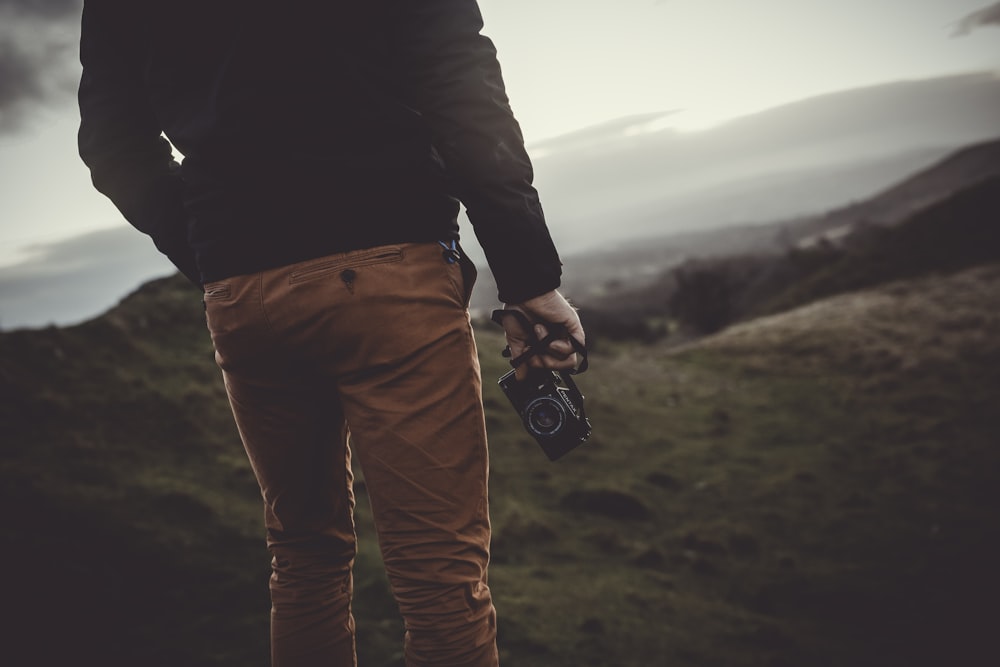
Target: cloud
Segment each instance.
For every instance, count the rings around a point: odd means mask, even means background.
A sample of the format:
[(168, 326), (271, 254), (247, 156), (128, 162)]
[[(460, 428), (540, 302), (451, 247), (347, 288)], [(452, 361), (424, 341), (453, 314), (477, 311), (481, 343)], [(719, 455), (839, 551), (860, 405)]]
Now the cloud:
[(87, 233), (76, 237), (26, 248), (31, 258), (16, 265), (0, 267), (0, 329), (73, 324), (98, 315), (146, 280), (172, 274), (177, 270), (157, 252), (148, 238), (123, 222), (116, 227)]
[(1000, 26), (1000, 1), (992, 5), (985, 7), (970, 14), (959, 21), (953, 34), (957, 36), (967, 35), (974, 30), (983, 27), (992, 25), (996, 26)]
[(78, 13), (82, 5), (82, 0), (0, 0), (0, 13), (4, 11), (26, 16), (35, 16), (53, 19), (61, 18)]
[(0, 0), (0, 133), (9, 133), (21, 128), (38, 107), (48, 103), (68, 101), (78, 78), (78, 67), (75, 56), (79, 33), (79, 16), (82, 5), (82, 0)]

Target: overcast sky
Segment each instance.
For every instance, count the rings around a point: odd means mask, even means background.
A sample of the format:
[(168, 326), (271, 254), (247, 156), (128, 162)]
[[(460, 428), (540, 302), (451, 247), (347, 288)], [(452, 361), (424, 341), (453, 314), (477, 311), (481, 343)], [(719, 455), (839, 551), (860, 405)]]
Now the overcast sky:
[[(1000, 68), (1000, 4), (974, 0), (638, 0), (481, 0), (488, 33), (497, 44), (511, 100), (529, 143), (630, 114), (682, 109), (673, 121), (688, 129), (823, 92), (897, 80)], [(90, 188), (88, 176), (75, 154), (76, 109), (73, 91), (78, 73), (75, 54), (81, 0), (0, 0), (0, 266), (46, 255), (44, 245), (74, 235), (123, 223), (114, 208)]]

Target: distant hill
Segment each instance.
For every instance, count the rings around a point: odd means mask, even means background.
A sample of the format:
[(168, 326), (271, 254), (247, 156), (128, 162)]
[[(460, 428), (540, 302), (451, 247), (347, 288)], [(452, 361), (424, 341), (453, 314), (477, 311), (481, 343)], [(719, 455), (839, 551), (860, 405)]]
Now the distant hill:
[(897, 224), (920, 210), (943, 200), (958, 191), (979, 184), (988, 179), (1000, 176), (1000, 138), (960, 150), (867, 200), (836, 209), (823, 215), (787, 223), (783, 229), (785, 241), (801, 246), (808, 246), (823, 240), (835, 243), (860, 227), (867, 225), (885, 226)]
[[(897, 222), (894, 227), (883, 227), (863, 217), (852, 233), (842, 238), (841, 248), (813, 250), (814, 258), (805, 260), (812, 268), (805, 274), (786, 283), (778, 295), (756, 306), (752, 313), (777, 312), (827, 296), (901, 279), (936, 273), (949, 273), (969, 267), (1000, 260), (1000, 168), (997, 175), (953, 194)], [(806, 251), (792, 254), (792, 258), (810, 254)]]
[[(762, 225), (748, 226), (646, 240), (644, 244), (605, 253), (592, 252), (578, 258), (567, 267), (566, 290), (599, 320), (614, 316), (618, 322), (604, 322), (609, 329), (632, 333), (643, 328), (641, 322), (668, 317), (672, 299), (675, 310), (695, 307), (703, 327), (712, 330), (736, 320), (788, 308), (827, 295), (933, 271), (952, 271), (1000, 257), (1000, 139), (966, 148), (868, 199), (820, 215)], [(679, 274), (687, 278), (687, 294), (676, 300)]]
[(703, 332), (713, 332), (735, 321), (789, 309), (823, 297), (932, 273), (949, 273), (969, 267), (1000, 260), (1000, 179), (1000, 174), (960, 191), (908, 217), (894, 226), (887, 227), (859, 221), (856, 229), (839, 240), (839, 244), (821, 243), (804, 248), (795, 247), (781, 255), (740, 255), (688, 261), (661, 280), (661, 293), (669, 291), (669, 309), (673, 315)]
[[(911, 173), (901, 170), (902, 176), (866, 198), (809, 215), (717, 228), (710, 225), (704, 229), (665, 233), (633, 238), (625, 237), (590, 250), (564, 254), (564, 291), (582, 304), (615, 310), (624, 305), (631, 307), (649, 299), (635, 292), (658, 291), (662, 275), (688, 259), (723, 256), (784, 252), (794, 246), (808, 247), (823, 239), (836, 242), (860, 226), (896, 224), (921, 209), (1000, 173), (1000, 139), (994, 139), (943, 153), (936, 161)], [(496, 290), (488, 271), (483, 270), (473, 304), (481, 311), (492, 308), (496, 301)]]

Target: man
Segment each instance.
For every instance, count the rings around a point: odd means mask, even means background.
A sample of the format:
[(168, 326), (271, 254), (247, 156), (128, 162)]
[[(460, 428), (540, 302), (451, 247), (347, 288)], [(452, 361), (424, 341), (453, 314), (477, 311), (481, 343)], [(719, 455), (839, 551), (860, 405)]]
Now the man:
[[(272, 662), (277, 667), (355, 664), (350, 572), (355, 553), (350, 458), (353, 449), (364, 470), (385, 565), (406, 626), (405, 653), (408, 666), (469, 667), (497, 664), (494, 610), (486, 580), (488, 557), (487, 458), (479, 369), (467, 309), (475, 271), (456, 243), (458, 200), (464, 202), (497, 281), (500, 300), (540, 324), (556, 322), (582, 343), (585, 337), (576, 314), (558, 292), (561, 265), (542, 216), (521, 134), (508, 105), (494, 48), (479, 32), (483, 23), (475, 0), (385, 0), (372, 2), (224, 0), (86, 0), (83, 17), (80, 151), (96, 186), (194, 282), (204, 287), (207, 319), (236, 421), (264, 498), (268, 546), (272, 553)], [(563, 339), (530, 359), (533, 365), (564, 369), (574, 364), (573, 347)], [(515, 357), (525, 350), (529, 334), (505, 317), (509, 344)], [(178, 166), (161, 131), (185, 158)]]

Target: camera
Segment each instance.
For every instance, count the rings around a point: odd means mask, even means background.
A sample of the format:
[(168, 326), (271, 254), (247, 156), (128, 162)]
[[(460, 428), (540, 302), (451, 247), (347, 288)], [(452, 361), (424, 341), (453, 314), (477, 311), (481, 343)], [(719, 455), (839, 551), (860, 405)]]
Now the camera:
[(591, 433), (591, 424), (584, 411), (583, 396), (568, 372), (531, 368), (524, 380), (518, 381), (515, 377), (515, 371), (510, 371), (499, 379), (498, 383), (520, 416), (528, 433), (534, 437), (550, 460), (554, 461), (587, 440)]

